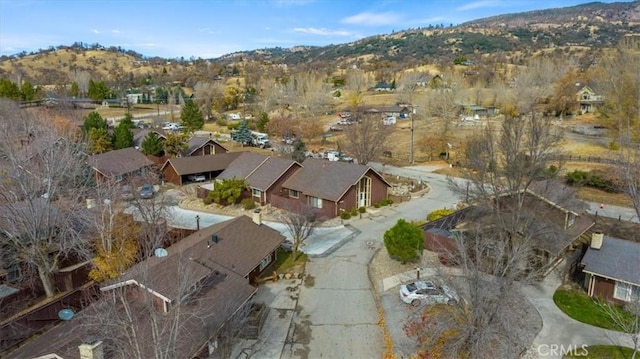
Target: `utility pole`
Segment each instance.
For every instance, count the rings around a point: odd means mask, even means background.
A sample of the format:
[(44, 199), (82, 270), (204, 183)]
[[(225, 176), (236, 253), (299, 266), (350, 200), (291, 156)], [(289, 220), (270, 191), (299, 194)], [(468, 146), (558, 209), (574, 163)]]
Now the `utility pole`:
[(410, 164), (414, 164), (414, 157), (413, 153), (414, 145), (414, 117), (416, 114), (416, 110), (414, 106), (413, 111), (411, 118), (410, 139), (410, 143), (409, 162)]

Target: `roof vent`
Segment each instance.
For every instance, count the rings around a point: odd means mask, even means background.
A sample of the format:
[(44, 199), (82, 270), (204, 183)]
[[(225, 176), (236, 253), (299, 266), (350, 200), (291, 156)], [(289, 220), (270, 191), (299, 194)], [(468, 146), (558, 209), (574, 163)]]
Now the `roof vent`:
[(212, 248), (210, 247), (214, 245), (212, 244), (217, 244), (219, 242), (219, 238), (217, 234), (213, 234), (209, 239), (207, 244), (207, 248)]

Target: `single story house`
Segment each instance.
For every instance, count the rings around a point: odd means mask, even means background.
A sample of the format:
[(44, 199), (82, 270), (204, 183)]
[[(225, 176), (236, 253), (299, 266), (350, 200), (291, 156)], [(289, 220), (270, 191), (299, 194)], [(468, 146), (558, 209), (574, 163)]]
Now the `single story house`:
[(222, 153), (211, 156), (198, 156), (170, 158), (162, 165), (161, 170), (164, 180), (179, 186), (192, 182), (189, 177), (193, 175), (203, 175), (206, 181), (216, 179), (230, 164), (240, 156), (244, 152), (229, 152), (227, 153)]
[(145, 177), (153, 164), (144, 154), (132, 147), (115, 150), (95, 155), (89, 156), (89, 162), (94, 170), (97, 181), (106, 180), (112, 180), (119, 182), (126, 180), (134, 179), (138, 177)]
[(402, 106), (396, 105), (394, 106), (379, 106), (367, 107), (361, 110), (364, 114), (373, 115), (379, 115), (383, 118), (393, 117), (401, 119), (408, 118), (411, 113), (411, 109), (406, 106)]
[(230, 166), (216, 178), (219, 180), (230, 179), (234, 178), (239, 179), (245, 179), (246, 183), (249, 188), (251, 198), (260, 205), (271, 203), (271, 199), (274, 193), (278, 193), (282, 192), (282, 183), (289, 178), (300, 169), (301, 165), (293, 160), (267, 156), (249, 152), (245, 152), (228, 165)]
[(373, 88), (374, 91), (393, 91), (393, 84), (384, 82), (378, 82)]
[(317, 211), (321, 217), (332, 218), (339, 216), (341, 212), (360, 207), (368, 207), (387, 198), (389, 183), (377, 172), (368, 166), (338, 161), (329, 161), (318, 159), (308, 158), (302, 163), (302, 167), (295, 172), (282, 184), (280, 193), (275, 193), (271, 198), (271, 205), (287, 210), (297, 210), (309, 207)]
[(581, 262), (582, 270), (586, 275), (584, 284), (590, 297), (598, 297), (618, 304), (622, 304), (635, 300), (640, 300), (640, 243), (607, 236), (602, 233), (593, 233), (591, 242)]
[[(522, 236), (533, 239), (535, 243), (535, 253), (530, 262), (539, 268), (550, 269), (558, 265), (564, 258), (565, 251), (569, 250), (574, 242), (580, 239), (595, 223), (585, 215), (587, 209), (586, 204), (574, 197), (574, 191), (553, 181), (541, 181), (532, 183), (528, 189), (513, 193), (506, 191), (495, 196), (490, 208), (474, 205), (456, 212), (450, 215), (428, 223), (422, 226), (425, 239), (424, 248), (437, 252), (441, 255), (441, 260), (449, 261), (451, 257), (455, 257), (458, 246), (456, 240), (464, 237), (464, 233), (468, 231), (482, 231), (486, 228), (492, 228), (490, 211), (497, 209), (504, 215), (515, 210), (518, 203), (522, 203), (522, 208), (518, 222), (522, 227), (522, 233), (518, 232), (516, 236)], [(535, 217), (528, 215), (535, 213)]]
[(194, 136), (189, 139), (187, 149), (180, 154), (180, 157), (197, 156), (212, 155), (230, 152), (226, 148), (216, 141), (206, 137), (202, 137)]
[[(138, 338), (136, 349), (152, 358), (160, 346), (172, 353), (179, 353), (183, 358), (208, 357), (215, 352), (218, 333), (228, 320), (247, 304), (257, 289), (250, 284), (276, 259), (277, 250), (285, 237), (277, 231), (262, 223), (259, 213), (254, 213), (254, 217), (240, 216), (200, 230), (164, 250), (136, 265), (112, 283), (101, 288), (104, 298), (76, 315), (73, 320), (64, 322), (8, 354), (7, 358), (35, 358), (39, 357), (72, 359), (103, 358), (105, 353), (126, 355), (129, 344), (122, 331), (104, 332), (108, 327), (99, 322), (113, 323), (121, 316)], [(118, 311), (121, 302), (126, 302), (128, 306)], [(163, 315), (150, 315), (149, 311), (154, 310)], [(98, 317), (106, 310), (110, 311), (108, 316)], [(175, 341), (170, 337), (176, 335)]]

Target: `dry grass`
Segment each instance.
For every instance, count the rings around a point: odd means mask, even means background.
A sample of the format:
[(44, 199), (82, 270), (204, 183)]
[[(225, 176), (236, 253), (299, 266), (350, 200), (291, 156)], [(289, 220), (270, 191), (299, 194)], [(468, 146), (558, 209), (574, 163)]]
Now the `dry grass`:
[(632, 207), (631, 201), (626, 194), (618, 193), (609, 193), (604, 191), (589, 187), (577, 187), (577, 195), (580, 199), (593, 202), (613, 205), (627, 207)]

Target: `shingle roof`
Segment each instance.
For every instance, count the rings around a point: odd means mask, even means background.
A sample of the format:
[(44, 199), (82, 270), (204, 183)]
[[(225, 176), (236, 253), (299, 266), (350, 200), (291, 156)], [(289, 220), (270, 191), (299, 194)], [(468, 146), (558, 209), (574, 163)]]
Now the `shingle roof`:
[(188, 146), (186, 150), (182, 152), (182, 156), (188, 156), (190, 155), (198, 149), (210, 142), (224, 148), (224, 147), (215, 141), (209, 138), (194, 136), (190, 138), (188, 142)]
[(250, 152), (242, 152), (242, 154), (232, 162), (229, 165), (226, 170), (221, 173), (218, 177), (218, 179), (230, 179), (234, 178), (241, 179), (245, 179), (254, 171), (264, 162), (270, 157), (267, 156)]
[[(132, 279), (173, 301), (182, 289), (177, 287), (181, 273), (190, 272), (194, 284), (209, 276), (219, 267), (235, 273), (243, 277), (247, 276), (265, 257), (276, 249), (285, 238), (280, 232), (264, 224), (260, 225), (255, 224), (252, 219), (247, 216), (240, 216), (202, 229), (167, 248), (168, 256), (160, 258), (156, 257), (149, 258), (145, 262), (133, 267), (117, 281), (122, 282)], [(210, 242), (215, 235), (218, 241)]]
[(634, 284), (640, 286), (640, 243), (605, 236), (601, 248), (597, 249), (589, 248), (581, 262), (585, 266), (584, 271), (598, 275)]
[(153, 163), (143, 154), (134, 148), (132, 147), (123, 149), (110, 151), (102, 154), (94, 155), (89, 158), (89, 162), (92, 164), (93, 168), (108, 177), (127, 174), (152, 165)]
[(265, 161), (247, 178), (247, 184), (251, 187), (265, 191), (292, 166), (300, 166), (297, 162), (290, 159), (285, 159), (274, 157), (270, 157)]
[[(368, 171), (372, 171), (377, 174), (374, 170), (367, 166), (339, 161), (331, 161), (309, 158), (302, 163), (302, 168), (295, 173), (287, 180), (283, 183), (283, 187), (301, 192), (308, 195), (337, 202), (350, 187), (358, 182)], [(380, 177), (385, 184), (387, 182)]]
[(133, 147), (141, 147), (144, 140), (147, 136), (149, 133), (153, 132), (157, 134), (160, 138), (165, 139), (166, 139), (166, 137), (164, 133), (164, 130), (156, 129), (134, 129), (133, 131), (134, 135), (133, 142)]
[(224, 153), (212, 155), (172, 158), (168, 160), (165, 163), (162, 168), (163, 169), (167, 166), (171, 165), (179, 175), (186, 175), (198, 173), (202, 173), (225, 170), (236, 158), (238, 158), (243, 152), (231, 152), (227, 153)]

